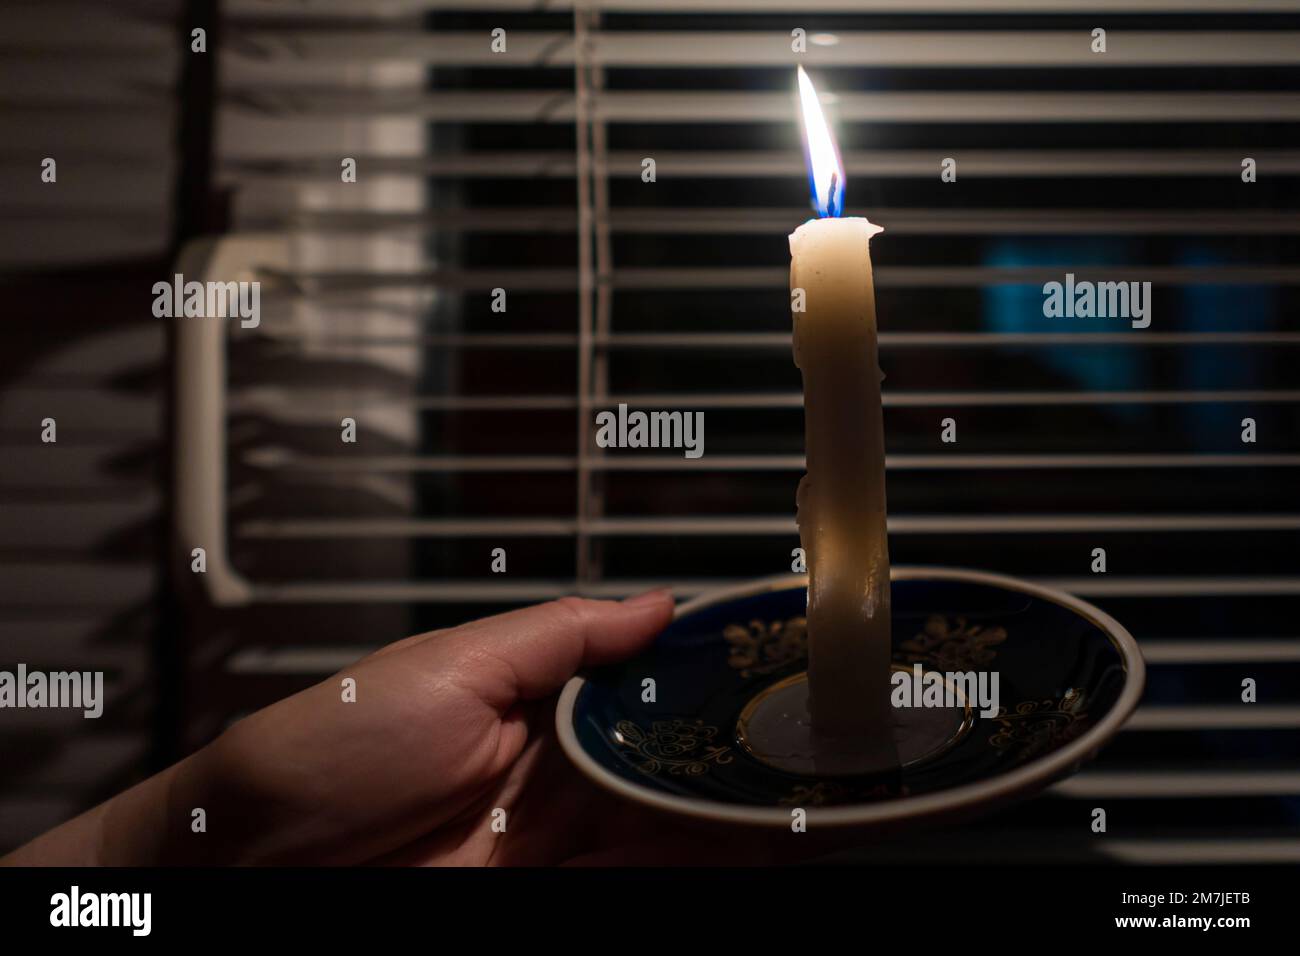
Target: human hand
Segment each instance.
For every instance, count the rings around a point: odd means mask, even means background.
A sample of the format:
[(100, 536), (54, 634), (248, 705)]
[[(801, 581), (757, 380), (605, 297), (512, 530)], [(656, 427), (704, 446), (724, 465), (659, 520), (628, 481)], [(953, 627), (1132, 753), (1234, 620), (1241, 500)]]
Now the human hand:
[[(687, 829), (600, 791), (572, 768), (554, 740), (554, 694), (581, 668), (619, 661), (643, 649), (671, 620), (673, 602), (668, 591), (655, 591), (620, 603), (569, 598), (417, 636), (389, 645), (333, 677), (247, 717), (185, 761), (15, 852), (8, 863), (449, 864), (453, 865), (589, 863), (756, 862), (764, 857), (763, 840), (742, 843)], [(208, 832), (191, 831), (191, 812), (202, 807)], [(344, 702), (341, 683), (346, 676), (356, 681), (355, 702)], [(493, 810), (505, 811), (505, 832), (493, 831)]]

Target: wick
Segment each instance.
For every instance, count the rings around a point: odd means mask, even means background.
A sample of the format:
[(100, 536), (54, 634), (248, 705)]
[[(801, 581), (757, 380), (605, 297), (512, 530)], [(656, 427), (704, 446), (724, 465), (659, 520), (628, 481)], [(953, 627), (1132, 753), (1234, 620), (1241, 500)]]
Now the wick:
[(834, 208), (834, 195), (837, 184), (838, 173), (833, 171), (829, 186), (826, 209), (828, 217)]

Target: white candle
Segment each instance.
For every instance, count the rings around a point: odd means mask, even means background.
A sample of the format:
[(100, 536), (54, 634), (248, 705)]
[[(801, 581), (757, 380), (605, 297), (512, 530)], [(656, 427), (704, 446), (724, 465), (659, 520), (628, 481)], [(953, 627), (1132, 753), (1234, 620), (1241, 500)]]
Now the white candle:
[(891, 654), (883, 428), (874, 295), (868, 240), (883, 230), (863, 218), (837, 218), (843, 206), (845, 176), (813, 86), (800, 68), (799, 80), (815, 206), (822, 217), (803, 224), (790, 236), (792, 301), (797, 309), (801, 289), (804, 311), (794, 311), (794, 358), (803, 375), (807, 472), (797, 491), (798, 525), (808, 565), (809, 710), (814, 734), (825, 754), (860, 750), (870, 766), (897, 765), (889, 705)]

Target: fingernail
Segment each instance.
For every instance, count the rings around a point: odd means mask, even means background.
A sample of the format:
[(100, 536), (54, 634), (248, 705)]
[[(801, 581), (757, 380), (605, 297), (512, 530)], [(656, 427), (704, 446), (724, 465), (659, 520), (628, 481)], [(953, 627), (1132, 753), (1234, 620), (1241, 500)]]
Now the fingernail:
[(626, 599), (621, 603), (627, 607), (638, 608), (663, 603), (667, 600), (671, 600), (671, 589), (662, 587), (650, 590), (638, 595)]

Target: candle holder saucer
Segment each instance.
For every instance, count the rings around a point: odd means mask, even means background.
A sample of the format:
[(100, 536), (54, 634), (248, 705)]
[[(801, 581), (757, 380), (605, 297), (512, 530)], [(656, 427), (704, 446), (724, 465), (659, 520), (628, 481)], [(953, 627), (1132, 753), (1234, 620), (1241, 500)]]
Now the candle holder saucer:
[(998, 710), (961, 697), (923, 716), (918, 708), (896, 709), (901, 719), (927, 722), (899, 759), (903, 766), (873, 773), (830, 773), (771, 760), (752, 744), (755, 716), (781, 695), (797, 695), (806, 667), (806, 576), (785, 575), (702, 596), (679, 606), (671, 624), (642, 656), (571, 680), (561, 693), (556, 717), (559, 742), (576, 767), (598, 784), (629, 800), (676, 815), (723, 824), (789, 828), (795, 808), (806, 810), (808, 827), (883, 828), (980, 813), (1038, 791), (1075, 771), (1115, 735), (1137, 704), (1144, 684), (1144, 664), (1135, 639), (1112, 617), (1072, 595), (1017, 579), (978, 571), (927, 567), (895, 567), (891, 574), (893, 669), (940, 676), (998, 673)]

